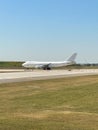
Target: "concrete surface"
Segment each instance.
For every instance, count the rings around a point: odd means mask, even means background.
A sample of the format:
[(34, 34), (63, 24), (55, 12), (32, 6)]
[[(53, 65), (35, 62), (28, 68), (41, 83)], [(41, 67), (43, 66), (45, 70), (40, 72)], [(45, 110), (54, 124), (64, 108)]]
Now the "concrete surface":
[(52, 70), (48, 71), (44, 70), (35, 70), (31, 71), (17, 70), (3, 70), (1, 71), (0, 69), (1, 74), (0, 72), (0, 83), (16, 82), (27, 81), (35, 80), (48, 79), (58, 78), (69, 77), (77, 76), (92, 75), (98, 75), (98, 69), (82, 69), (78, 70), (70, 70), (72, 71), (64, 70)]

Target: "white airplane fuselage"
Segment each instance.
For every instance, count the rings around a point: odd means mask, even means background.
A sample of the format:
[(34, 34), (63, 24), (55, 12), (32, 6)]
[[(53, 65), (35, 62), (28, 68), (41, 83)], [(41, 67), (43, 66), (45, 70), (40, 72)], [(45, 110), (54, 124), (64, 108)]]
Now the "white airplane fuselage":
[[(70, 62), (70, 61), (65, 61), (65, 62), (36, 62), (36, 61), (27, 61), (27, 62), (23, 63), (23, 66), (27, 68), (33, 68), (34, 67), (34, 68), (38, 68), (39, 67), (40, 68), (41, 66), (44, 66), (44, 65), (49, 65), (49, 67), (62, 67), (62, 66), (72, 65), (73, 64), (73, 62)], [(74, 63), (75, 63), (75, 62)]]
[(77, 54), (75, 52), (69, 59), (65, 61), (55, 62), (44, 62), (32, 61), (28, 61), (22, 64), (23, 67), (28, 68), (39, 68), (42, 69), (40, 68), (45, 69), (50, 69), (54, 67), (61, 67), (75, 64), (75, 59)]

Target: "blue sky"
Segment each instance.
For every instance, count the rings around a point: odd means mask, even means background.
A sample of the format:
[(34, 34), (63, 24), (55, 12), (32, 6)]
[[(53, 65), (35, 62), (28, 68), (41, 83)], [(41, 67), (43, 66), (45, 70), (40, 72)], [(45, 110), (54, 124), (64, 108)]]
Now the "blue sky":
[(47, 61), (51, 60), (52, 61), (64, 60), (73, 53), (76, 52), (78, 53), (77, 62), (98, 62), (98, 0), (0, 0), (0, 60), (7, 61), (13, 61), (11, 60), (17, 61), (32, 60)]

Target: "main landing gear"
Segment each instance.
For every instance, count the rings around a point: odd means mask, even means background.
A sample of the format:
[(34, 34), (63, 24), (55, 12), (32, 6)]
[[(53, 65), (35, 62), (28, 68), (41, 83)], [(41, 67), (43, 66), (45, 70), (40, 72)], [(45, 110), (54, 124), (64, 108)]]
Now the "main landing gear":
[(47, 67), (44, 67), (43, 70), (51, 70), (51, 68), (49, 67), (45, 68)]

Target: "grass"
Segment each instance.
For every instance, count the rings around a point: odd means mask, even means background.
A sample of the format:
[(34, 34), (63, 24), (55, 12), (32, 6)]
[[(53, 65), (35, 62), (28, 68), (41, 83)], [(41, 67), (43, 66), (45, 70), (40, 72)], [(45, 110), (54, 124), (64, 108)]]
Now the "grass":
[(19, 62), (15, 61), (17, 62), (11, 61), (13, 62), (8, 61), (10, 62), (4, 61), (6, 62), (3, 61), (1, 62), (0, 63), (0, 69), (21, 69), (22, 67), (22, 63), (24, 62)]
[(98, 76), (85, 76), (83, 77), (66, 78), (60, 79), (56, 79), (41, 81), (35, 81), (18, 83), (0, 84), (0, 130), (98, 130)]

